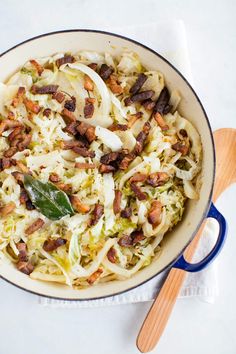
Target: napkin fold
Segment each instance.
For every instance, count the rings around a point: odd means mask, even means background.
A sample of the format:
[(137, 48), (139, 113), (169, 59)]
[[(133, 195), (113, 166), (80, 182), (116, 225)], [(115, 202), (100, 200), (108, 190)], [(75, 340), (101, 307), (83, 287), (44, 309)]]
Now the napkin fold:
[[(142, 43), (155, 50), (162, 55), (168, 60), (192, 83), (192, 78), (191, 69), (188, 51), (185, 27), (183, 21), (173, 21), (169, 24), (165, 23), (154, 23), (142, 25), (119, 28), (107, 28), (107, 30), (116, 33), (132, 38)], [(69, 301), (57, 300), (49, 298), (39, 297), (38, 301), (42, 305), (46, 306), (71, 308), (84, 307), (105, 306), (119, 304), (134, 303), (153, 300), (156, 296), (162, 285), (168, 273), (167, 270), (146, 283), (132, 290), (119, 295), (99, 300), (85, 301)], [(202, 272), (188, 274), (180, 293), (180, 297), (196, 297), (206, 302), (213, 303), (215, 297), (218, 293), (217, 270), (217, 263), (215, 262)], [(213, 220), (209, 220), (206, 225), (196, 253), (194, 257), (193, 262), (199, 261), (207, 255), (213, 247), (216, 241), (216, 237), (218, 229), (217, 223)]]

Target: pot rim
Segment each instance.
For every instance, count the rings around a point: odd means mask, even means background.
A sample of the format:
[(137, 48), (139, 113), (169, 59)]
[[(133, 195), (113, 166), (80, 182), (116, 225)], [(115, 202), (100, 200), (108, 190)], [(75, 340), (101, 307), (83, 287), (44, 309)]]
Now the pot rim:
[(165, 58), (156, 51), (141, 43), (135, 40), (122, 35), (107, 31), (90, 29), (68, 29), (64, 30), (61, 30), (44, 33), (30, 38), (26, 40), (19, 43), (0, 54), (0, 58), (6, 54), (23, 45), (29, 42), (32, 42), (40, 38), (61, 34), (74, 32), (95, 33), (107, 35), (114, 37), (120, 38), (137, 45), (152, 53), (158, 57), (162, 60), (168, 65), (177, 73), (190, 89), (198, 103), (199, 104), (207, 123), (209, 130), (212, 145), (213, 149), (213, 179), (211, 188), (208, 200), (204, 211), (202, 214), (197, 226), (191, 236), (185, 247), (180, 251), (174, 259), (170, 262), (160, 271), (136, 285), (130, 287), (124, 290), (119, 291), (112, 294), (107, 295), (88, 298), (80, 299), (82, 298), (65, 298), (47, 295), (25, 288), (15, 283), (4, 277), (0, 273), (0, 278), (20, 289), (32, 294), (40, 296), (46, 298), (64, 301), (68, 302), (73, 301), (90, 301), (103, 299), (118, 295), (127, 292), (136, 288), (144, 284), (154, 278), (158, 275), (171, 267), (179, 258), (183, 254), (185, 250), (191, 242), (199, 229), (210, 208), (215, 178), (216, 161), (215, 152), (215, 146), (213, 137), (213, 133), (211, 127), (207, 114), (200, 99), (191, 85), (187, 79), (182, 75), (178, 69)]

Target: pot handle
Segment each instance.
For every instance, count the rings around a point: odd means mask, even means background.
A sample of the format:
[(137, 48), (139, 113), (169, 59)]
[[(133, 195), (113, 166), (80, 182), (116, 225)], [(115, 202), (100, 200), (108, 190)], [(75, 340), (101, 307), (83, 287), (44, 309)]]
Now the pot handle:
[(216, 242), (214, 247), (213, 248), (210, 252), (204, 259), (197, 263), (190, 263), (185, 260), (184, 255), (181, 255), (181, 256), (173, 266), (173, 267), (184, 270), (190, 272), (196, 272), (200, 271), (210, 264), (216, 257), (222, 248), (225, 240), (226, 239), (227, 229), (227, 225), (226, 221), (224, 217), (216, 208), (212, 202), (207, 217), (216, 219), (219, 224), (219, 234)]

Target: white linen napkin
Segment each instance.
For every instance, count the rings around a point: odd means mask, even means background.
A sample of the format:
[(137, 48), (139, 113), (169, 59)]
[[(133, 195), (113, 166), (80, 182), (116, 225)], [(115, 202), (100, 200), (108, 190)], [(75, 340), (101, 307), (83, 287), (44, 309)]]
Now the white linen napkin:
[[(162, 55), (178, 68), (181, 73), (192, 83), (192, 78), (188, 53), (185, 28), (182, 21), (175, 21), (170, 24), (162, 23), (156, 23), (122, 28), (108, 28), (107, 30), (118, 33), (136, 40), (146, 45), (155, 50)], [(73, 308), (78, 307), (85, 307), (102, 306), (140, 302), (153, 300), (159, 291), (164, 280), (168, 273), (168, 271), (159, 275), (153, 279), (135, 289), (119, 295), (99, 300), (87, 301), (67, 301), (50, 299), (50, 298), (39, 297), (39, 303), (44, 306), (63, 307)], [(188, 274), (179, 297), (197, 297), (202, 300), (212, 303), (215, 297), (218, 293), (217, 272), (217, 267), (215, 262), (210, 266), (201, 272)], [(193, 261), (200, 260), (209, 253), (215, 243), (218, 228), (215, 221), (209, 220), (206, 225), (197, 251), (194, 257)]]

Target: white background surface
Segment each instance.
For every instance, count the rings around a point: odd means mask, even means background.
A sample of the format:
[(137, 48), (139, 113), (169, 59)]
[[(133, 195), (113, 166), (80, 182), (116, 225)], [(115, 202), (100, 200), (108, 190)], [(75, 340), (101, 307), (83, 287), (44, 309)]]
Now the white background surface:
[[(214, 130), (220, 127), (236, 127), (235, 107), (236, 101), (236, 26), (235, 21), (236, 1), (195, 1), (191, 0), (173, 1), (138, 0), (132, 1), (79, 0), (49, 1), (50, 0), (24, 1), (11, 0), (13, 1), (1, 1), (0, 22), (0, 52), (30, 37), (46, 32), (66, 28), (103, 28), (103, 26), (119, 26), (181, 18), (185, 22), (195, 88), (204, 104)], [(21, 291), (0, 280), (0, 354), (71, 354), (103, 354), (138, 353), (135, 344), (136, 335), (151, 303), (145, 303), (93, 309), (59, 309), (43, 308), (37, 304), (37, 297)], [(218, 260), (219, 272), (220, 295), (216, 300), (215, 304), (211, 305), (192, 299), (178, 301), (164, 335), (154, 353), (165, 354), (236, 354), (235, 324), (236, 320), (236, 283), (235, 279), (236, 261), (235, 253), (236, 247), (236, 228), (235, 207), (236, 187), (234, 186), (220, 198), (217, 205), (227, 218), (229, 225), (228, 241)]]

